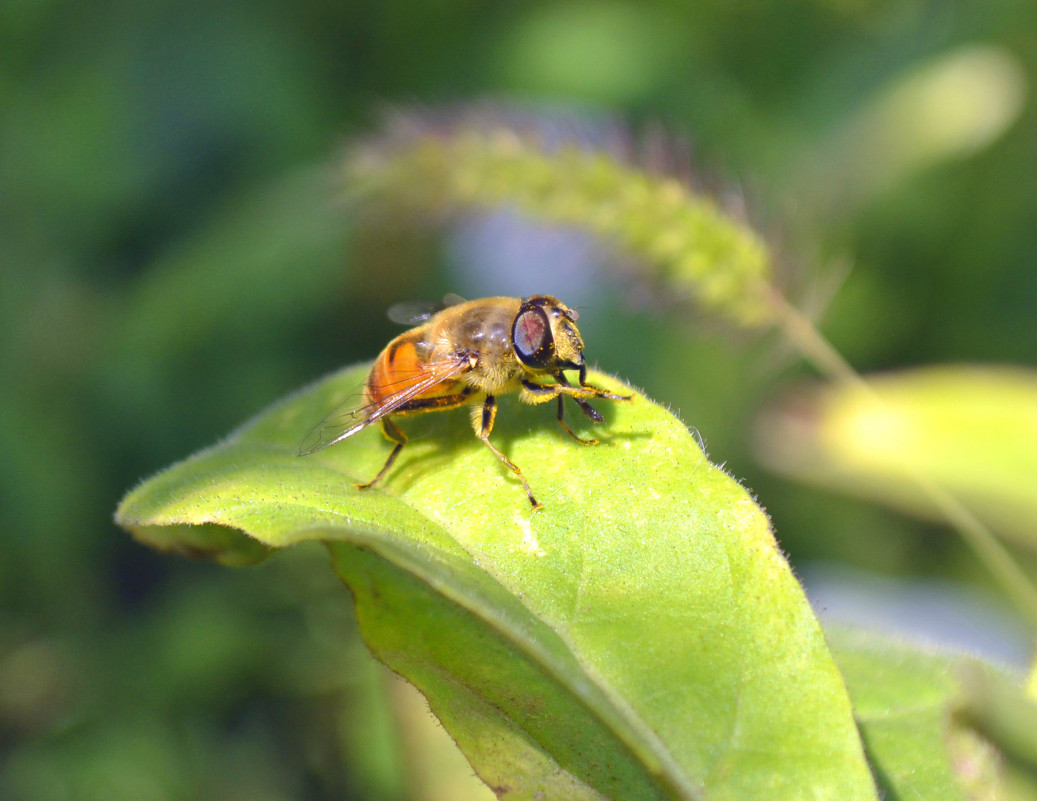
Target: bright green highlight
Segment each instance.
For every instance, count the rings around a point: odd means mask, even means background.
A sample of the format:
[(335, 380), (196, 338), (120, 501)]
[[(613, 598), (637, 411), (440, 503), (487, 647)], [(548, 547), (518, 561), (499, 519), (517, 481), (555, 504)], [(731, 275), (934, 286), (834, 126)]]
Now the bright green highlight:
[(821, 387), (772, 410), (760, 427), (763, 456), (775, 468), (807, 480), (877, 500), (918, 515), (938, 517), (932, 501), (908, 476), (922, 474), (951, 493), (994, 530), (1032, 546), (1037, 545), (1037, 372), (1020, 368), (955, 366), (920, 369), (868, 379), (880, 402), (849, 387)]

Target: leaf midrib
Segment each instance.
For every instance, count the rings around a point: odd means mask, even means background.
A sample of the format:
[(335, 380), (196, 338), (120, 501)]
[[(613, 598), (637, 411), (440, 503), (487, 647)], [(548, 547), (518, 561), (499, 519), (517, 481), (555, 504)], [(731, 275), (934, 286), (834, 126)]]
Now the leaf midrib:
[[(649, 775), (662, 780), (662, 787), (671, 798), (700, 801), (704, 796), (651, 728), (631, 708), (616, 702), (619, 698), (598, 676), (585, 670), (563, 637), (544, 623), (516, 597), (512, 595), (492, 576), (473, 562), (472, 567), (496, 585), (542, 629), (535, 637), (524, 636), (522, 629), (512, 624), (507, 614), (495, 614), (497, 605), (475, 603), (463, 584), (456, 583), (453, 572), (437, 570), (435, 564), (410, 553), (406, 547), (377, 535), (364, 532), (362, 526), (349, 530), (348, 540), (367, 547), (391, 564), (418, 579), (435, 592), (485, 623), (518, 650), (526, 655), (551, 679), (563, 687), (614, 735), (628, 750)], [(587, 680), (586, 686), (593, 687), (598, 698), (581, 690), (570, 678), (566, 667), (548, 650), (538, 644), (552, 638), (573, 661), (574, 665)], [(342, 533), (337, 527), (319, 526), (299, 533), (320, 537), (325, 532)], [(328, 539), (343, 539), (340, 535)]]

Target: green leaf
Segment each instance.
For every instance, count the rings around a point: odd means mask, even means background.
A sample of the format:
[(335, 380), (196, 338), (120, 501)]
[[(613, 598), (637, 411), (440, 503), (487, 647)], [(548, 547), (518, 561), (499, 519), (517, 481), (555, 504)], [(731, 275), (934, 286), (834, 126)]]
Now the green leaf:
[[(335, 568), (352, 591), (362, 632), (374, 654), (417, 686), (486, 784), (511, 798), (875, 798), (843, 683), (816, 622), (769, 529), (768, 520), (743, 487), (708, 461), (684, 425), (639, 394), (630, 404), (598, 403), (607, 423), (593, 427), (602, 444), (581, 448), (553, 422), (551, 411), (503, 398), (493, 439), (522, 469), (546, 509), (533, 516), (519, 484), (474, 437), (465, 414), (457, 411), (402, 419), (412, 440), (378, 490), (358, 491), (351, 483), (374, 476), (390, 449), (375, 427), (310, 457), (295, 456), (306, 431), (360, 387), (366, 370), (360, 366), (331, 377), (278, 405), (221, 443), (145, 482), (126, 497), (116, 514), (119, 523), (155, 547), (242, 563), (262, 558), (269, 550), (308, 540), (327, 541)], [(606, 375), (594, 374), (595, 384), (631, 391)], [(590, 423), (570, 417), (578, 430), (589, 435)]]
[(949, 748), (951, 702), (954, 694), (954, 682), (949, 674), (951, 660), (923, 653), (905, 646), (898, 646), (855, 633), (829, 631), (828, 636), (850, 691), (870, 762), (879, 768), (876, 772), (880, 788), (895, 798), (927, 798), (964, 801), (966, 797), (954, 773)]
[(1011, 784), (1013, 769), (1019, 778), (1037, 788), (1037, 752), (1032, 735), (1037, 729), (1037, 704), (1027, 700), (1021, 686), (1012, 678), (973, 657), (935, 653), (876, 635), (831, 628), (826, 633), (848, 686), (866, 751), (885, 799), (933, 798), (949, 801), (977, 798), (1033, 798), (1030, 794), (1004, 795), (1006, 777)]
[(942, 517), (917, 483), (904, 477), (924, 474), (966, 504), (970, 510), (997, 531), (1032, 547), (1037, 546), (1037, 372), (1018, 367), (927, 367), (868, 379), (882, 403), (846, 387), (829, 386), (806, 389), (769, 410), (759, 426), (761, 456), (770, 467), (799, 479), (863, 496), (924, 517)]

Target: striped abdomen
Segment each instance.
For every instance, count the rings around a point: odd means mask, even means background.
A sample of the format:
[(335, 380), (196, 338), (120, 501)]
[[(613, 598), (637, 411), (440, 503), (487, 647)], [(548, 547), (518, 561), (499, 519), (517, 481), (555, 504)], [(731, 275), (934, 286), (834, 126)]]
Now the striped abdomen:
[[(436, 371), (436, 364), (430, 360), (433, 347), (427, 342), (428, 325), (405, 332), (396, 338), (379, 354), (365, 382), (364, 399), (365, 404), (381, 404), (398, 393), (434, 376)], [(435, 383), (413, 397), (423, 398), (456, 392), (460, 386), (458, 381), (452, 379)]]

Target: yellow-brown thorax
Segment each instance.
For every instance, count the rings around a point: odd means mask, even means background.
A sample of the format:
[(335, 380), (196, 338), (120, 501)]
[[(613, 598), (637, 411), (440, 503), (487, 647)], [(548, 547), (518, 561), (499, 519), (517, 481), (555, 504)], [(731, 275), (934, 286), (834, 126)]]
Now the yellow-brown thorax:
[(365, 403), (378, 403), (426, 377), (437, 364), (452, 361), (458, 353), (467, 352), (476, 359), (472, 368), (456, 379), (438, 384), (416, 398), (450, 394), (467, 385), (483, 393), (498, 394), (512, 390), (517, 377), (524, 369), (515, 356), (511, 341), (511, 329), (521, 303), (518, 298), (498, 297), (469, 301), (440, 311), (424, 324), (405, 332), (391, 341), (374, 362), (365, 385)]

